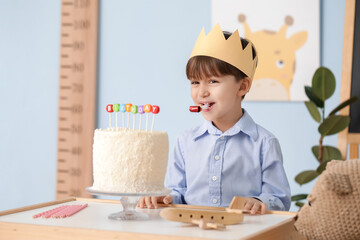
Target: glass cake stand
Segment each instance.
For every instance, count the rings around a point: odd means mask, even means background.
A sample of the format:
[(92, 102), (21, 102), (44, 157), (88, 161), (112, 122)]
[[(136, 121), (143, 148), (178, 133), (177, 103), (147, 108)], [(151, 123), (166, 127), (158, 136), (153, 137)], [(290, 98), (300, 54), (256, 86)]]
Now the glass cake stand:
[(137, 205), (139, 199), (143, 196), (163, 196), (168, 194), (172, 191), (169, 189), (167, 189), (162, 192), (142, 193), (123, 193), (104, 191), (97, 190), (92, 187), (87, 187), (86, 189), (90, 194), (95, 195), (96, 195), (119, 196), (123, 209), (123, 211), (118, 212), (110, 214), (108, 217), (109, 219), (121, 221), (135, 220), (139, 221), (144, 220), (148, 220), (149, 216), (145, 213), (137, 212), (135, 209)]

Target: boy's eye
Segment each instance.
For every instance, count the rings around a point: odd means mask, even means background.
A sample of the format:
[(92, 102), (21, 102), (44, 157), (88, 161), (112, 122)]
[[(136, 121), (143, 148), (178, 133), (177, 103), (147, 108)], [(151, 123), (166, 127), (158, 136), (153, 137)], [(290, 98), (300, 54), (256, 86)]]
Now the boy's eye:
[(218, 81), (216, 80), (211, 80), (208, 82), (213, 83), (218, 83)]
[(200, 83), (197, 81), (191, 81), (191, 85), (195, 85)]

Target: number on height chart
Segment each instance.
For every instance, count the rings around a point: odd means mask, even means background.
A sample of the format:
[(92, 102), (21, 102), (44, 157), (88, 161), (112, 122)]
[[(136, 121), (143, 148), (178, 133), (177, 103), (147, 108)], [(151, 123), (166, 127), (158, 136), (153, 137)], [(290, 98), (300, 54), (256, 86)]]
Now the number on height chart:
[(73, 86), (73, 92), (75, 92), (82, 93), (83, 91), (83, 85), (81, 84), (74, 83)]
[(86, 8), (90, 6), (90, 0), (75, 0), (74, 3), (75, 8)]
[(81, 125), (77, 125), (73, 124), (71, 128), (71, 132), (74, 134), (80, 134), (82, 131), (82, 126)]
[(73, 105), (71, 109), (72, 113), (82, 113), (82, 109), (83, 111), (82, 106), (81, 104), (76, 104), (74, 105)]
[(80, 147), (73, 147), (72, 150), (72, 154), (75, 155), (81, 155), (81, 151), (82, 152)]
[(81, 176), (81, 169), (77, 168), (71, 168), (70, 171), (70, 175), (73, 176), (77, 176), (75, 177)]
[(77, 30), (85, 30), (89, 28), (90, 26), (90, 21), (88, 20), (75, 20), (74, 23), (74, 29)]
[(78, 189), (70, 189), (70, 195), (73, 196), (80, 196), (80, 190)]
[(73, 49), (76, 51), (82, 51), (84, 49), (84, 45), (85, 45), (83, 41), (74, 41), (73, 44)]
[(83, 72), (84, 70), (84, 64), (82, 63), (73, 63), (73, 68), (72, 66), (73, 72)]

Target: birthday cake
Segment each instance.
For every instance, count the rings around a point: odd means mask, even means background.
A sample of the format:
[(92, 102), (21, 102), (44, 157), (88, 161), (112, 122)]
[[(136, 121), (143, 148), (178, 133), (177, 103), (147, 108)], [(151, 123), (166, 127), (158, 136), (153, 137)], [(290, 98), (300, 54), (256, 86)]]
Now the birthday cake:
[(167, 165), (169, 144), (168, 139), (168, 133), (161, 131), (148, 131), (136, 129), (122, 128), (110, 128), (106, 129), (95, 129), (93, 149), (93, 176), (94, 180), (92, 190), (120, 193), (159, 193), (167, 190), (164, 186), (164, 179)]

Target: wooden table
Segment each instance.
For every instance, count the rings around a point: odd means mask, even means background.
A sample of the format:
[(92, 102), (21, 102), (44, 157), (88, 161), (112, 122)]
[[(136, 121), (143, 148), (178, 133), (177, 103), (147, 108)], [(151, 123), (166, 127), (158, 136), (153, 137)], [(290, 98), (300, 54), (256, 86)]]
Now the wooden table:
[[(293, 225), (295, 213), (285, 212), (277, 212), (272, 214), (258, 215), (255, 216), (245, 215), (243, 223), (233, 225), (228, 225), (226, 229), (222, 231), (216, 230), (205, 230), (192, 226), (177, 222), (173, 222), (162, 219), (159, 215), (160, 209), (138, 209), (138, 211), (148, 214), (150, 219), (146, 221), (116, 221), (108, 219), (108, 215), (112, 213), (121, 211), (122, 207), (119, 201), (81, 198), (71, 198), (60, 201), (56, 201), (10, 210), (0, 212), (0, 239), (34, 239), (38, 240), (45, 239), (84, 239), (88, 240), (97, 239), (259, 239), (266, 240), (274, 239), (279, 240), (283, 239), (292, 240), (304, 239), (295, 230)], [(59, 219), (31, 218), (35, 214), (52, 209), (58, 206), (66, 204), (83, 204), (88, 202), (88, 207), (76, 214), (67, 218)]]

